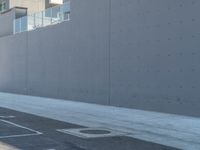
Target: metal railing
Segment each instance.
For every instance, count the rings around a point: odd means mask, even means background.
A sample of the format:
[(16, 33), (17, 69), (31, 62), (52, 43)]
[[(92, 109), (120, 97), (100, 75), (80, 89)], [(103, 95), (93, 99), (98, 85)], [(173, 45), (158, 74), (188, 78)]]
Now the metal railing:
[(70, 18), (70, 1), (68, 1), (61, 5), (59, 5), (52, 7), (40, 12), (36, 13), (32, 15), (25, 16), (14, 20), (13, 25), (13, 32), (14, 34), (32, 30), (50, 25), (56, 24), (64, 21), (68, 21)]

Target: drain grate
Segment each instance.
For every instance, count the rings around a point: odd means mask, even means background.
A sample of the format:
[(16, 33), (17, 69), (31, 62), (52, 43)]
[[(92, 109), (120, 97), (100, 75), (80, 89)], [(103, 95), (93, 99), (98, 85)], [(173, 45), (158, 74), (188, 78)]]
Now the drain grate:
[(75, 136), (81, 138), (97, 138), (108, 137), (123, 136), (128, 135), (125, 133), (121, 132), (108, 129), (102, 128), (78, 128), (74, 129), (57, 129), (57, 131), (67, 134)]

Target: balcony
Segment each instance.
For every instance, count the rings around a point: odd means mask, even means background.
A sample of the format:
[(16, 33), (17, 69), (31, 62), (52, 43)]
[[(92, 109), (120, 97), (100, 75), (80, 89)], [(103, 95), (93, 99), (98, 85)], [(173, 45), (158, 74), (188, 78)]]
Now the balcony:
[(61, 5), (59, 5), (52, 7), (40, 12), (36, 13), (32, 15), (28, 15), (20, 18), (15, 19), (13, 22), (13, 34), (15, 34), (27, 31), (35, 30), (35, 29), (43, 27), (60, 23), (64, 21), (69, 21), (70, 19), (70, 2), (68, 1)]

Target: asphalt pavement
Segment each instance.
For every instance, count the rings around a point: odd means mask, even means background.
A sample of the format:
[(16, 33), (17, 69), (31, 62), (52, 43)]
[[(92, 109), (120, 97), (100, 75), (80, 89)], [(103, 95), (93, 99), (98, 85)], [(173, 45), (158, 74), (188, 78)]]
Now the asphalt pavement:
[[(88, 129), (88, 127), (81, 126), (74, 124), (68, 123), (46, 118), (28, 114), (4, 108), (0, 108), (0, 149), (5, 150), (37, 150), (177, 150), (177, 149), (170, 147), (165, 146), (132, 138), (122, 134), (105, 137), (95, 137), (91, 136), (91, 138), (86, 138), (68, 133), (61, 132), (58, 130), (81, 129), (79, 128)], [(97, 131), (91, 134), (97, 135), (102, 133)]]

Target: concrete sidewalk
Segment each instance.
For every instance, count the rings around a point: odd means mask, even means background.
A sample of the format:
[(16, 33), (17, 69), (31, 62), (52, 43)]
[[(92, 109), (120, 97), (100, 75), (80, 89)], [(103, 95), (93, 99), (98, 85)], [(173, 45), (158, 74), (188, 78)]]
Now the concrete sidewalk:
[(168, 114), (146, 111), (115, 107), (92, 104), (62, 100), (27, 96), (12, 94), (0, 93), (0, 107), (7, 108), (23, 112), (54, 119), (61, 121), (68, 122), (84, 126), (93, 127), (100, 127), (107, 128), (124, 132), (128, 133), (128, 136), (152, 142), (182, 149), (187, 150), (200, 150), (200, 118), (197, 118), (184, 116)]

